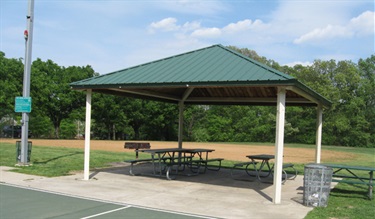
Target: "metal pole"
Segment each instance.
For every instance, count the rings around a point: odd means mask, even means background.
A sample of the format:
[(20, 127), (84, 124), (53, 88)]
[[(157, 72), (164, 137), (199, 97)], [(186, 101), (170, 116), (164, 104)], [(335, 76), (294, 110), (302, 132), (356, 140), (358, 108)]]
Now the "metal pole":
[[(24, 33), (25, 41), (25, 58), (24, 69), (23, 90), (23, 97), (30, 97), (30, 80), (31, 70), (32, 48), (33, 31), (34, 13), (34, 0), (28, 0), (28, 4), (27, 25), (27, 28)], [(28, 165), (28, 139), (29, 117), (29, 113), (22, 112), (22, 125), (21, 148), (21, 165)]]

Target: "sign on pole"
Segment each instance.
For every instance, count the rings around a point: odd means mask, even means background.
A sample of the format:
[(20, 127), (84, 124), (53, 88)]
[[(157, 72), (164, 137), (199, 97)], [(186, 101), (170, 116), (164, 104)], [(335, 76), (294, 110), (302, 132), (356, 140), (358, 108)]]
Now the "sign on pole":
[(15, 112), (26, 113), (30, 113), (31, 111), (31, 106), (32, 100), (31, 102), (31, 97), (16, 97), (15, 100)]

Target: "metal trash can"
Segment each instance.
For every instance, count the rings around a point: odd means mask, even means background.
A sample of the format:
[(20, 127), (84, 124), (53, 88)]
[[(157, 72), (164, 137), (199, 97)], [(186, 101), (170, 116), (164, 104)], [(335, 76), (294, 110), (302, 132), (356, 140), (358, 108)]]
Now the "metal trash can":
[[(16, 150), (17, 154), (16, 158), (16, 162), (19, 162), (17, 163), (21, 162), (21, 141), (16, 141)], [(28, 147), (27, 162), (30, 162), (30, 158), (32, 147), (32, 142), (30, 141), (28, 141)]]
[(326, 207), (328, 203), (328, 200), (331, 186), (332, 176), (333, 171), (332, 168), (328, 167), (318, 164), (307, 164), (304, 168), (304, 191), (303, 200), (305, 206), (316, 207)]

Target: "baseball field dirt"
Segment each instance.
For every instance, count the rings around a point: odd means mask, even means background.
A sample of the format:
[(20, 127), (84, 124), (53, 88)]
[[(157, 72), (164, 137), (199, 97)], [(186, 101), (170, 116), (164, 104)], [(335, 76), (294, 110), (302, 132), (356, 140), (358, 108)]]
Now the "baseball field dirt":
[[(188, 148), (207, 148), (216, 150), (209, 156), (223, 158), (227, 160), (242, 161), (247, 161), (248, 159), (245, 155), (258, 154), (275, 154), (275, 147), (271, 143), (268, 145), (234, 144), (228, 143), (210, 143), (188, 142), (183, 142), (183, 147)], [(284, 147), (284, 162), (301, 163), (309, 163), (314, 162), (315, 156), (315, 149), (309, 148), (294, 148)], [(32, 142), (33, 146), (46, 146), (57, 147), (80, 148), (84, 149), (84, 140), (34, 139), (28, 139)], [(120, 152), (129, 152), (130, 150), (124, 148), (125, 141), (95, 140), (91, 140), (91, 150), (100, 150)], [(321, 155), (321, 162), (328, 162), (344, 160), (350, 160), (355, 159), (356, 154), (326, 150), (323, 149)], [(152, 149), (178, 147), (178, 142), (154, 141), (138, 141), (141, 142), (149, 142)], [(15, 143), (20, 139), (5, 139), (0, 139), (0, 143)]]

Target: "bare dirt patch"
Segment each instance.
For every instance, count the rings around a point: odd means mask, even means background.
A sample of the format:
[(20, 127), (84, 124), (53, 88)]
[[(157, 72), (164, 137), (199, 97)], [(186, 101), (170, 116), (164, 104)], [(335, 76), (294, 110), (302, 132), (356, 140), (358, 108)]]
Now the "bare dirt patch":
[[(275, 154), (275, 149), (273, 145), (266, 145), (258, 146), (260, 145), (220, 143), (221, 144), (209, 143), (184, 142), (182, 147), (191, 148), (207, 148), (216, 150), (209, 156), (216, 157), (221, 157), (227, 160), (247, 161), (246, 155), (257, 154)], [(307, 163), (314, 162), (315, 156), (315, 149), (305, 148), (292, 148), (284, 147), (284, 162), (301, 163)], [(33, 146), (47, 146), (56, 147), (79, 148), (84, 149), (84, 140), (64, 140), (42, 139), (28, 139), (32, 142)], [(91, 140), (91, 150), (100, 150), (120, 152), (129, 152), (129, 150), (124, 148), (125, 141)], [(321, 155), (321, 162), (328, 162), (344, 160), (350, 160), (355, 159), (355, 155), (350, 153), (332, 151), (323, 149)], [(161, 148), (169, 148), (178, 147), (178, 142), (149, 141), (141, 141), (144, 142), (150, 142), (152, 149)], [(15, 143), (20, 139), (0, 139), (0, 143)]]

